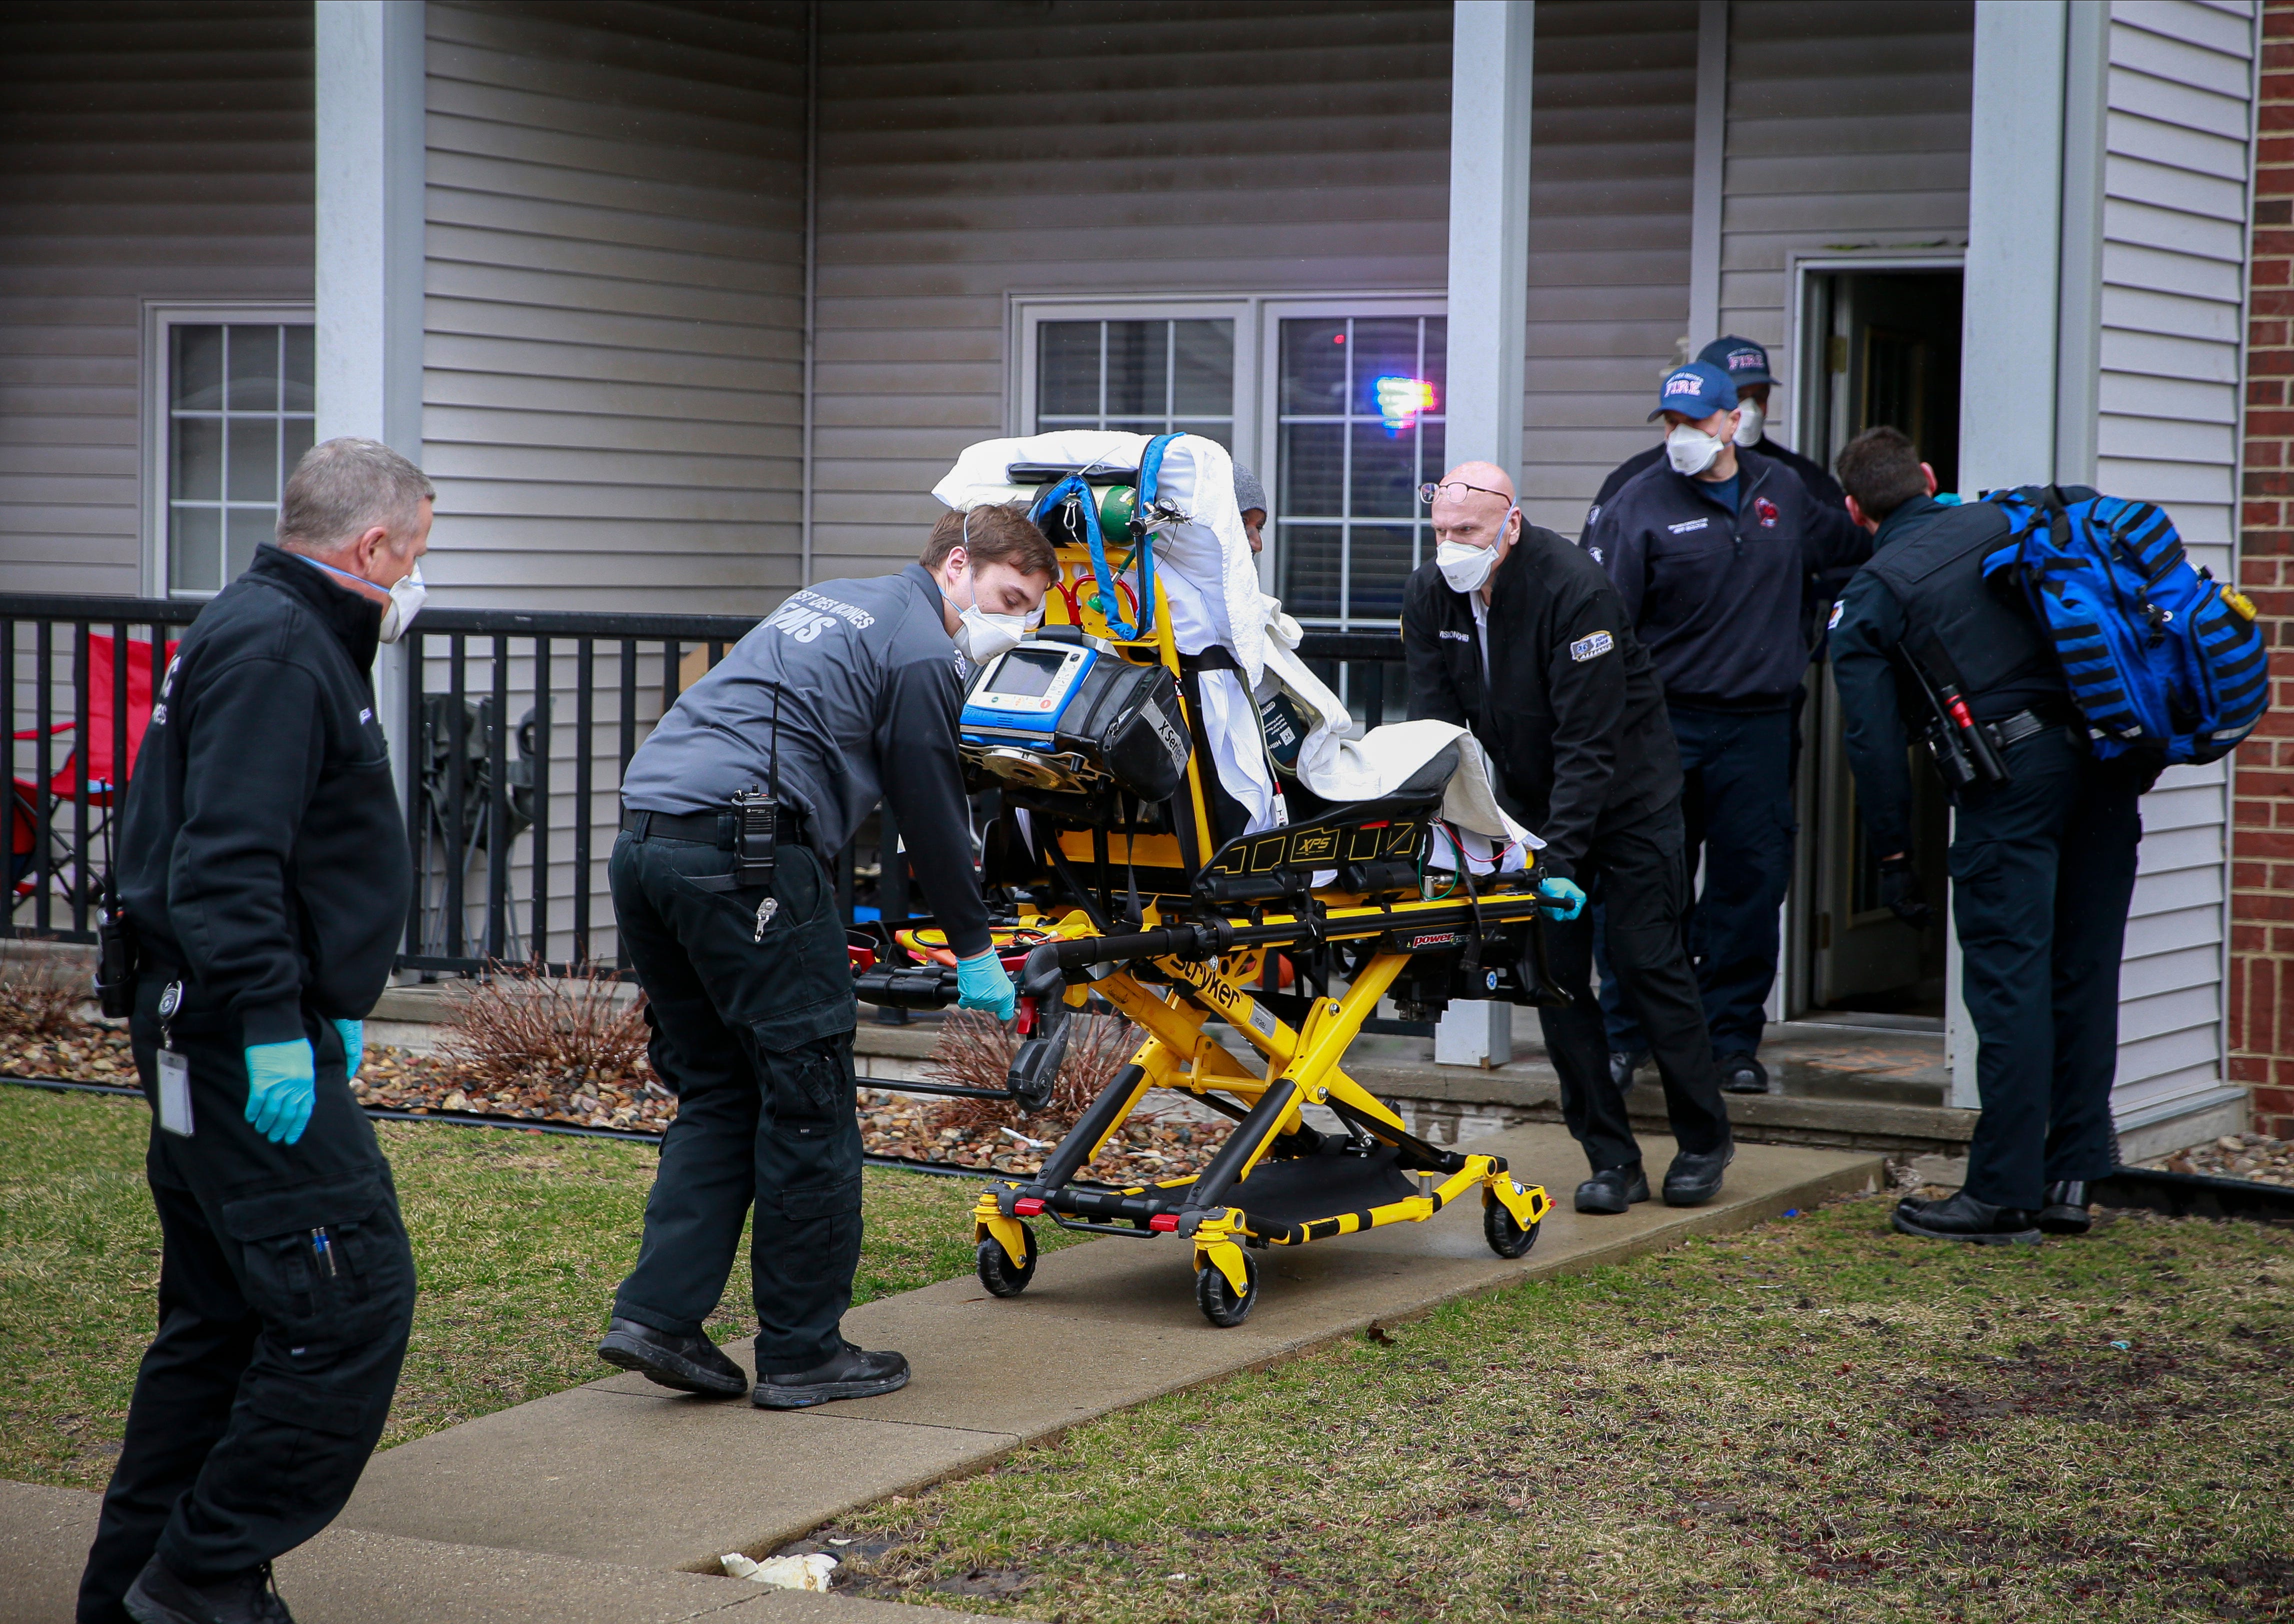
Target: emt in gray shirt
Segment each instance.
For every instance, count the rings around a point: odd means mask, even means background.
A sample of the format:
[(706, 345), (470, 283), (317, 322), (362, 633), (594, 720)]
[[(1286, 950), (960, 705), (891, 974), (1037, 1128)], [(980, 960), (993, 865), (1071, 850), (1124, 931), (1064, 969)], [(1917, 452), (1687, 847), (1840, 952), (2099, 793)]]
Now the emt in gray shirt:
[[(1015, 992), (993, 948), (978, 883), (959, 754), (960, 674), (1015, 645), (1058, 571), (1045, 534), (1014, 509), (985, 508), (942, 516), (919, 563), (891, 576), (826, 582), (795, 593), (677, 701), (624, 772), (622, 830), (608, 865), (621, 944), (647, 992), (653, 1067), (679, 1100), (647, 1206), (641, 1255), (618, 1291), (600, 1357), (666, 1386), (789, 1409), (894, 1391), (908, 1379), (902, 1355), (857, 1349), (840, 1335), (859, 1252), (861, 1158), (852, 1056), (855, 1005), (844, 932), (827, 866), (882, 796), (891, 803), (923, 892), (957, 957), (963, 1006), (1012, 1018)], [(753, 1207), (751, 1275), (758, 1321), (755, 1384), (705, 1335)], [(771, 787), (780, 805), (769, 879), (736, 870), (735, 796)]]

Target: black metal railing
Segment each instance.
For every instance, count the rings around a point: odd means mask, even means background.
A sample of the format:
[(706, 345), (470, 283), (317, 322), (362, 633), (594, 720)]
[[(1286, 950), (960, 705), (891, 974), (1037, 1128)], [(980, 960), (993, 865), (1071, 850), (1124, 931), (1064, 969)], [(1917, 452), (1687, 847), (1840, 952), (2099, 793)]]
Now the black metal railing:
[[(618, 825), (621, 774), (644, 736), (688, 684), (758, 623), (755, 616), (585, 613), (435, 608), (426, 612), (404, 639), (394, 735), (417, 884), (407, 922), (402, 967), (432, 973), (476, 970), (495, 961), (617, 964), (621, 960), (604, 870)], [(92, 941), (95, 888), (133, 756), (164, 678), (167, 642), (156, 629), (186, 626), (202, 605), (195, 601), (0, 595), (0, 713), (11, 719), (10, 934)], [(1370, 727), (1395, 717), (1402, 700), (1398, 636), (1309, 631), (1298, 653)], [(909, 916), (912, 881), (889, 808), (869, 820), (833, 865), (842, 911), (895, 922)]]

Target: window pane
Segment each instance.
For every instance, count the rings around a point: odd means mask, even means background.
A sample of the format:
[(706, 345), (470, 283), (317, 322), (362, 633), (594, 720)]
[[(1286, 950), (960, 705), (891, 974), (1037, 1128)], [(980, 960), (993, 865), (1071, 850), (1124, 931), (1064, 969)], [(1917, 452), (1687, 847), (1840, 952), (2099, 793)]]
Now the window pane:
[(174, 380), (172, 403), (177, 409), (219, 410), (222, 405), (222, 371), (223, 329), (218, 326), (177, 325), (172, 329)]
[(228, 498), (233, 500), (277, 501), (281, 484), (278, 464), (279, 418), (268, 416), (252, 418), (233, 418), (228, 420)]
[(289, 418), (283, 420), (283, 442), (281, 485), (282, 490), (286, 476), (289, 475), (313, 443), (314, 429), (313, 419), (306, 418)]
[(1445, 426), (1439, 421), (1422, 421), (1420, 426), (1420, 483), (1436, 482), (1447, 470), (1444, 457)]
[(1399, 616), (1403, 581), (1415, 565), (1412, 549), (1413, 528), (1406, 526), (1355, 526), (1351, 531), (1350, 602), (1346, 612), (1351, 619), (1383, 619)]
[(1353, 326), (1353, 410), (1360, 415), (1380, 416), (1382, 408), (1378, 382), (1380, 378), (1418, 379), (1418, 318), (1358, 319)]
[(1173, 389), (1174, 414), (1231, 415), (1233, 410), (1233, 322), (1230, 320), (1176, 321), (1174, 325), (1175, 366)]
[(1425, 319), (1423, 376), (1436, 386), (1436, 411), (1444, 410), (1446, 399), (1446, 317), (1427, 317)]
[(1104, 426), (1109, 431), (1150, 435), (1160, 434), (1166, 431), (1162, 418), (1110, 418)]
[(307, 326), (289, 326), (283, 329), (283, 383), (281, 409), (289, 411), (312, 411), (314, 408), (313, 384), (313, 329)]
[(1280, 500), (1285, 516), (1337, 517), (1344, 516), (1343, 464), (1344, 428), (1341, 425), (1291, 424), (1281, 428)]
[(1337, 414), (1344, 412), (1346, 397), (1345, 321), (1341, 320), (1287, 320), (1281, 322), (1281, 410), (1286, 414)]
[(222, 496), (221, 419), (178, 417), (171, 424), (173, 444), (169, 495), (171, 499), (216, 500)]
[(1167, 418), (1167, 356), (1170, 323), (1160, 321), (1108, 321), (1107, 325), (1106, 409), (1110, 418), (1118, 415), (1152, 418), (1159, 425)]
[(1045, 322), (1038, 327), (1038, 416), (1084, 416), (1095, 420), (1100, 413), (1099, 386), (1100, 322), (1094, 321)]
[(1350, 481), (1351, 506), (1349, 513), (1352, 517), (1412, 517), (1416, 508), (1414, 433), (1407, 431), (1395, 436), (1380, 423), (1357, 423), (1351, 426), (1353, 460)]
[(1296, 616), (1334, 617), (1340, 613), (1340, 531), (1336, 525), (1318, 526), (1281, 524), (1282, 598), (1286, 611)]
[(221, 587), (220, 536), (221, 512), (216, 508), (177, 508), (171, 509), (169, 548), (171, 590), (211, 593)]
[(228, 329), (228, 406), (232, 410), (276, 410), (278, 406), (279, 329), (272, 327), (233, 326)]
[(1179, 422), (1173, 426), (1175, 431), (1198, 434), (1215, 441), (1231, 452), (1232, 448), (1232, 426), (1230, 422)]
[(275, 510), (264, 508), (232, 508), (228, 510), (225, 556), (226, 580), (236, 578), (252, 560), (256, 546), (275, 540), (277, 519)]

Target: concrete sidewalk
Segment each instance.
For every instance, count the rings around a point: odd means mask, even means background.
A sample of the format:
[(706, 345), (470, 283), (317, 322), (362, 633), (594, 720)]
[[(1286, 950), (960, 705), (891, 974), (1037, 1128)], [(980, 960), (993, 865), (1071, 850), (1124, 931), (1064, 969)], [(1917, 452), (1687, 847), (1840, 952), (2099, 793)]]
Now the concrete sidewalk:
[[(1580, 1218), (1566, 1204), (1584, 1167), (1580, 1151), (1558, 1125), (1528, 1125), (1474, 1141), (1560, 1198), (1528, 1258), (1507, 1263), (1488, 1252), (1472, 1200), (1427, 1222), (1261, 1255), (1261, 1301), (1244, 1326), (1219, 1331), (1200, 1317), (1185, 1243), (1107, 1238), (1045, 1255), (1024, 1296), (997, 1301), (967, 1277), (867, 1304), (847, 1316), (846, 1333), (865, 1345), (903, 1349), (916, 1374), (900, 1393), (791, 1414), (677, 1395), (621, 1374), (464, 1424), (377, 1456), (337, 1524), (279, 1564), (281, 1586), (303, 1624), (659, 1624), (719, 1616), (744, 1624), (858, 1624), (940, 1616), (932, 1610), (767, 1590), (718, 1576), (723, 1553), (760, 1555), (861, 1506), (984, 1467), (1012, 1449), (1098, 1416), (1302, 1352), (1379, 1321), (1395, 1322), (1451, 1300), (1546, 1276), (1582, 1271), (1875, 1185), (1884, 1172), (1877, 1156), (1791, 1146), (1741, 1145), (1721, 1202), (1680, 1211), (1653, 1202), (1621, 1217)], [(94, 1495), (0, 1483), (0, 1624), (63, 1624), (95, 1520)], [(1645, 1138), (1648, 1165), (1660, 1173), (1672, 1152), (1668, 1140)], [(748, 1365), (745, 1342), (728, 1350)]]
[[(845, 1332), (862, 1345), (907, 1351), (916, 1372), (909, 1387), (891, 1396), (787, 1414), (673, 1394), (623, 1374), (468, 1423), (377, 1457), (340, 1522), (399, 1537), (602, 1559), (656, 1569), (713, 1571), (723, 1552), (761, 1553), (856, 1507), (984, 1466), (1012, 1449), (1112, 1410), (1281, 1358), (1383, 1320), (1406, 1318), (1445, 1301), (1546, 1274), (1580, 1271), (1874, 1184), (1883, 1171), (1877, 1157), (1793, 1147), (1741, 1146), (1721, 1202), (1701, 1209), (1670, 1209), (1653, 1202), (1622, 1217), (1581, 1218), (1566, 1206), (1584, 1164), (1561, 1128), (1533, 1125), (1476, 1141), (1562, 1198), (1528, 1258), (1507, 1263), (1487, 1251), (1475, 1204), (1464, 1203), (1431, 1221), (1259, 1255), (1266, 1281), (1251, 1319), (1232, 1330), (1211, 1328), (1195, 1309), (1189, 1247), (1175, 1239), (1106, 1239), (1046, 1255), (1023, 1297), (997, 1301), (968, 1277), (870, 1303), (847, 1316)], [(1647, 1142), (1651, 1167), (1662, 1171), (1671, 1143)], [(746, 1343), (728, 1349), (748, 1364)]]

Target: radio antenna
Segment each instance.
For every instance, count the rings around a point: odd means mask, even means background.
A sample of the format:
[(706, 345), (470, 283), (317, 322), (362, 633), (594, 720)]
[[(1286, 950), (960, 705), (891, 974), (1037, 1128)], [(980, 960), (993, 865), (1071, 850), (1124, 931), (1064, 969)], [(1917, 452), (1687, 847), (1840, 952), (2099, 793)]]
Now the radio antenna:
[(774, 685), (774, 699), (771, 715), (769, 751), (769, 772), (768, 794), (777, 804), (778, 800), (777, 761), (777, 723), (782, 691), (782, 683), (777, 678)]

